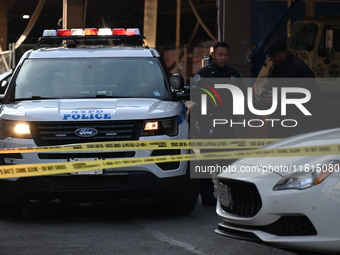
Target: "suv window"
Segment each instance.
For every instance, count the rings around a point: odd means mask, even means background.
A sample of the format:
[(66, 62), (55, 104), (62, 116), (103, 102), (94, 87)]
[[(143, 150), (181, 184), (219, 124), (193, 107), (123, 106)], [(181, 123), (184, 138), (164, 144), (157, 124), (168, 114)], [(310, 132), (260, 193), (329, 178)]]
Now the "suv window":
[(165, 99), (169, 97), (169, 92), (166, 88), (165, 80), (161, 67), (156, 58), (130, 58), (85, 58), (51, 59), (32, 59), (26, 60), (23, 64), (16, 80), (15, 93), (15, 99), (26, 99), (34, 97), (51, 98), (78, 98), (101, 97), (130, 97), (134, 98), (143, 97)]

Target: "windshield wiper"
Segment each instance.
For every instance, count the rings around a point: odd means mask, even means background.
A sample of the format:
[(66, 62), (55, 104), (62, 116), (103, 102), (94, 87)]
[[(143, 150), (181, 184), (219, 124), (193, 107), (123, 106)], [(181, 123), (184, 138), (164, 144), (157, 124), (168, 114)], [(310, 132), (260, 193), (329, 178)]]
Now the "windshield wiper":
[[(23, 101), (30, 100), (38, 100), (58, 99), (71, 99), (71, 97), (69, 98), (51, 97), (33, 96), (32, 97), (24, 98), (17, 98), (14, 100), (19, 100)], [(100, 95), (96, 95), (88, 97), (72, 97), (73, 99), (77, 99), (94, 98), (132, 98), (128, 96), (114, 96), (102, 95), (98, 94)]]
[(132, 98), (129, 96), (111, 96), (98, 94), (96, 95), (94, 95), (94, 97), (99, 98)]
[(28, 100), (34, 100), (49, 99), (60, 99), (58, 98), (45, 97), (37, 96), (31, 96), (33, 97), (25, 98), (15, 98), (15, 100), (23, 100), (21, 101)]
[(48, 97), (36, 96), (32, 96), (31, 99), (60, 99), (55, 97), (54, 98)]

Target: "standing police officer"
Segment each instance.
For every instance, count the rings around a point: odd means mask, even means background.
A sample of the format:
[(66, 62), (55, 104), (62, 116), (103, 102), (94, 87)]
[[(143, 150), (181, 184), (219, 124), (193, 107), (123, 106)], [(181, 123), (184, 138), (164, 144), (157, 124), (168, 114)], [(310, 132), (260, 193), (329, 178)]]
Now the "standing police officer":
[(271, 42), (264, 52), (267, 56), (267, 58), (273, 62), (273, 64), (268, 73), (268, 78), (274, 77), (277, 78), (315, 78), (313, 71), (302, 61), (296, 57), (287, 50), (287, 45), (285, 40), (276, 39)]
[[(264, 109), (269, 109), (272, 104), (272, 88), (277, 86), (279, 94), (282, 87), (293, 87), (306, 89), (311, 93), (311, 98), (308, 102), (304, 103), (304, 107), (313, 115), (307, 116), (300, 111), (295, 105), (288, 105), (286, 109), (286, 115), (282, 117), (280, 102), (274, 113), (270, 115), (270, 119), (292, 119), (296, 120), (298, 124), (294, 127), (285, 127), (279, 124), (274, 127), (270, 126), (268, 136), (274, 138), (284, 138), (298, 134), (322, 129), (322, 123), (324, 122), (325, 112), (319, 101), (313, 71), (302, 61), (296, 57), (287, 50), (287, 45), (285, 40), (275, 39), (268, 46), (264, 51), (268, 58), (273, 64), (269, 70), (268, 75), (269, 80), (263, 93), (256, 100), (257, 107)], [(298, 93), (288, 93), (289, 98), (298, 100), (302, 96)]]
[[(198, 131), (197, 138), (213, 139), (224, 138), (236, 138), (235, 127), (228, 125), (218, 125), (218, 127), (213, 127), (211, 126), (213, 119), (227, 119), (229, 122), (236, 121), (236, 117), (232, 115), (233, 101), (232, 94), (227, 89), (216, 89), (224, 105), (216, 107), (211, 99), (208, 100), (208, 112), (207, 116), (199, 116), (198, 112), (200, 108), (199, 102), (192, 108), (190, 112), (196, 112)], [(203, 78), (225, 78), (221, 83), (231, 83), (237, 86), (245, 93), (246, 88), (243, 83), (240, 82), (241, 75), (236, 69), (228, 65), (230, 50), (229, 45), (225, 42), (217, 42), (213, 47), (213, 51), (211, 54), (212, 62), (198, 71), (198, 72), (194, 74), (193, 78), (199, 81)], [(211, 178), (201, 178), (201, 184), (200, 193), (202, 200), (202, 205), (207, 206), (216, 206), (216, 199), (214, 195), (214, 185)], [(226, 166), (232, 162), (231, 160), (221, 160), (219, 161), (210, 161), (200, 162), (200, 164), (209, 165), (217, 164)], [(201, 152), (213, 152), (210, 150), (201, 150)], [(203, 91), (197, 90), (193, 93), (199, 93)], [(209, 85), (213, 88), (213, 84)]]

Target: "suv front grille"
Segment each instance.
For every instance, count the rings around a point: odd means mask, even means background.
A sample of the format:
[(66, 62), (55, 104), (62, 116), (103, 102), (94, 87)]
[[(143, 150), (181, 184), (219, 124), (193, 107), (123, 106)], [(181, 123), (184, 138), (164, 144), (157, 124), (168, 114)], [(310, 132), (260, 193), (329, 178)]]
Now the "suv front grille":
[[(90, 122), (36, 122), (30, 123), (30, 129), (35, 143), (39, 146), (63, 145), (66, 144), (81, 143), (96, 142), (111, 141), (138, 140), (140, 136), (143, 122), (141, 119), (137, 121), (112, 121)], [(97, 130), (98, 134), (92, 137), (80, 137), (75, 134), (75, 131), (80, 128), (93, 128)]]

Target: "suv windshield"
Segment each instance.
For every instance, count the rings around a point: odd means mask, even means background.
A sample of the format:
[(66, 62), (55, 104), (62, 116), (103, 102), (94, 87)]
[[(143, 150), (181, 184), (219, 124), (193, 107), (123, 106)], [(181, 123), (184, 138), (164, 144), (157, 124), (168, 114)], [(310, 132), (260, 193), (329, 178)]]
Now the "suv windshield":
[(142, 58), (86, 58), (52, 59), (31, 59), (25, 61), (15, 81), (15, 99), (46, 98), (78, 98), (101, 97), (129, 97), (133, 98), (142, 97), (162, 99), (168, 98), (169, 93), (166, 88), (164, 75), (159, 64), (155, 58)]

